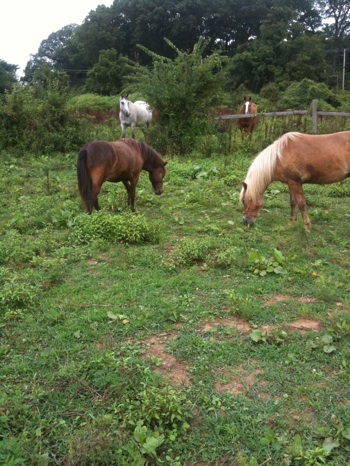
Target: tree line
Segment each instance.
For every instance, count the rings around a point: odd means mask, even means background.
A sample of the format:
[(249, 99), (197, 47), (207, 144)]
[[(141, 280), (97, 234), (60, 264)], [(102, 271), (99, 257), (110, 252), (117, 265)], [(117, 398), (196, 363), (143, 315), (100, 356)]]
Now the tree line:
[[(65, 73), (69, 78), (71, 87), (104, 95), (118, 94), (123, 87), (126, 76), (140, 67), (152, 65), (152, 57), (142, 51), (141, 46), (159, 56), (174, 59), (177, 55), (164, 39), (170, 40), (181, 51), (191, 51), (199, 39), (207, 42), (206, 54), (219, 53), (227, 58), (226, 63), (228, 74), (227, 87), (234, 90), (243, 84), (253, 92), (257, 92), (273, 81), (282, 89), (292, 82), (306, 78), (331, 85), (339, 85), (339, 78), (342, 74), (343, 52), (350, 45), (350, 0), (252, 0), (248, 3), (244, 0), (115, 0), (110, 7), (100, 6), (89, 13), (82, 25), (70, 24), (58, 31), (52, 32), (47, 39), (43, 40), (38, 50), (27, 64), (22, 81), (29, 84), (38, 81), (44, 81), (50, 73)], [(16, 67), (0, 60), (0, 92), (7, 88), (15, 79)]]

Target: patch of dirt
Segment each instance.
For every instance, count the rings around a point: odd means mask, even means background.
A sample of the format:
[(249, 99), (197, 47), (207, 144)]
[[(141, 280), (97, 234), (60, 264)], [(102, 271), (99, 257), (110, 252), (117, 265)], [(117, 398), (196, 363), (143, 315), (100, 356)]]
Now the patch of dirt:
[[(295, 299), (291, 296), (287, 295), (277, 295), (265, 302), (264, 303), (265, 306), (268, 306), (280, 302)], [(317, 302), (317, 299), (315, 298), (301, 297), (300, 298), (296, 300), (300, 303), (308, 303)]]
[(301, 318), (293, 322), (287, 323), (284, 325), (287, 327), (291, 330), (293, 331), (297, 331), (301, 333), (305, 333), (311, 331), (318, 331), (322, 330), (323, 327), (321, 323), (315, 320), (305, 318)]
[(162, 342), (161, 343), (157, 337), (152, 337), (145, 343), (149, 346), (145, 355), (146, 358), (157, 358), (156, 368), (159, 372), (176, 386), (180, 386), (182, 385), (188, 387), (190, 384), (190, 379), (188, 373), (187, 365), (178, 362), (175, 357), (165, 351), (166, 343)]
[[(159, 371), (166, 378), (175, 386), (190, 386), (190, 379), (188, 371), (188, 365), (180, 362), (172, 355), (166, 352), (166, 347), (167, 343), (177, 336), (177, 332), (159, 334), (151, 337), (143, 342), (145, 350), (144, 358), (149, 360), (154, 364), (155, 370)], [(234, 373), (227, 371), (221, 374), (229, 381), (225, 383), (216, 382), (216, 389), (219, 393), (230, 392), (235, 395), (245, 395), (249, 387), (256, 383), (256, 377), (262, 370), (251, 368), (249, 371), (241, 366), (235, 369)], [(234, 328), (243, 334), (249, 333), (253, 328), (249, 323), (242, 319), (235, 316), (228, 318), (218, 318), (211, 322), (205, 323), (202, 327), (201, 331), (205, 333), (219, 326)], [(293, 322), (283, 324), (289, 331), (304, 333), (311, 331), (320, 331), (323, 327), (320, 322), (312, 319), (301, 318)], [(258, 328), (265, 332), (270, 332), (277, 326), (273, 325), (264, 325)], [(270, 397), (262, 392), (258, 395), (263, 399), (267, 399)], [(285, 295), (280, 295), (279, 300), (290, 298)], [(259, 385), (263, 386), (265, 381), (259, 381)], [(179, 329), (184, 325), (179, 323), (178, 327)]]
[(291, 296), (287, 295), (278, 295), (263, 303), (266, 307), (267, 306), (283, 301), (285, 301), (291, 299)]
[(214, 322), (209, 322), (203, 325), (202, 329), (203, 333), (211, 330), (216, 327), (221, 326), (225, 326), (231, 328), (235, 328), (240, 331), (244, 333), (246, 333), (250, 331), (252, 327), (249, 323), (242, 319), (236, 317), (233, 317), (229, 318), (218, 318), (213, 321)]
[[(216, 391), (220, 393), (230, 392), (234, 395), (246, 395), (247, 389), (256, 383), (256, 376), (263, 371), (261, 369), (256, 369), (252, 371), (246, 371), (241, 364), (235, 371), (235, 375), (227, 371), (224, 371), (223, 374), (225, 377), (230, 379), (230, 381), (226, 383), (216, 382), (215, 387)], [(264, 381), (260, 381), (258, 385), (264, 385)]]

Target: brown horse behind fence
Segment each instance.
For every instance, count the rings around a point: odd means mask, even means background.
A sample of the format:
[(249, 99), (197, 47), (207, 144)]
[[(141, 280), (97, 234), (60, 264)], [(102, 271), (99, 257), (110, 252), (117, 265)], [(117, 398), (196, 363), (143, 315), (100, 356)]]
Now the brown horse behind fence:
[(91, 214), (94, 207), (99, 211), (98, 196), (102, 185), (105, 181), (116, 182), (122, 182), (126, 189), (128, 196), (128, 203), (132, 211), (136, 211), (134, 207), (136, 186), (138, 182), (141, 170), (147, 171), (154, 190), (155, 194), (160, 195), (163, 191), (163, 179), (166, 173), (165, 166), (167, 162), (164, 162), (157, 152), (143, 142), (138, 142), (133, 139), (122, 139), (115, 142), (99, 141), (95, 141), (85, 144), (79, 152), (77, 164), (78, 188), (88, 214)]
[[(258, 116), (251, 116), (253, 117), (238, 118), (238, 126), (242, 133), (245, 132), (251, 135), (258, 122)], [(244, 97), (244, 102), (240, 109), (239, 114), (245, 115), (249, 114), (253, 114), (257, 113), (257, 108), (256, 104), (251, 101), (251, 97), (248, 98)]]
[(254, 160), (249, 169), (241, 191), (240, 198), (244, 205), (243, 220), (244, 225), (253, 226), (258, 215), (263, 205), (263, 194), (272, 181), (279, 181), (288, 185), (290, 193), (291, 220), (297, 220), (296, 211), (297, 205), (302, 215), (305, 230), (310, 232), (311, 224), (307, 211), (302, 185), (306, 183), (315, 184), (329, 184), (341, 181), (350, 177), (350, 130), (326, 135), (311, 135), (294, 132), (286, 133), (272, 144), (263, 150)]

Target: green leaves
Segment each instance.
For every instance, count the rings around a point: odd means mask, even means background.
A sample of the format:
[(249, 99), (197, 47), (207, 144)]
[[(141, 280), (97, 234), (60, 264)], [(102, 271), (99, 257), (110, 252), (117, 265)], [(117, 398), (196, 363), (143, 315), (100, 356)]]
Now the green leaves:
[(90, 216), (83, 214), (75, 218), (72, 227), (72, 239), (77, 241), (82, 244), (87, 244), (95, 240), (102, 240), (110, 242), (116, 242), (132, 244), (137, 244), (147, 242), (158, 242), (160, 234), (157, 225), (148, 223), (146, 219), (143, 215), (136, 215), (132, 213), (124, 213), (116, 215), (112, 215), (108, 212), (99, 211)]
[(134, 433), (134, 437), (136, 441), (141, 445), (141, 453), (151, 455), (155, 457), (157, 456), (156, 450), (164, 441), (164, 435), (157, 432), (150, 432), (147, 427), (143, 425), (143, 421), (141, 419), (135, 428)]
[(328, 334), (324, 334), (320, 339), (318, 337), (316, 340), (312, 340), (311, 344), (311, 348), (314, 349), (322, 349), (324, 353), (330, 354), (331, 353), (335, 352), (337, 348), (334, 344), (334, 340), (332, 336)]
[(275, 329), (271, 332), (264, 331), (257, 329), (253, 330), (250, 334), (250, 339), (256, 343), (264, 342), (274, 342), (278, 344), (280, 344), (284, 342), (287, 336), (287, 334), (284, 330)]
[(273, 273), (277, 275), (281, 275), (287, 274), (285, 267), (286, 263), (286, 259), (280, 250), (274, 249), (272, 257), (268, 257), (263, 256), (260, 252), (256, 251), (252, 251), (248, 253), (248, 260), (252, 263), (253, 267), (253, 273), (262, 276)]

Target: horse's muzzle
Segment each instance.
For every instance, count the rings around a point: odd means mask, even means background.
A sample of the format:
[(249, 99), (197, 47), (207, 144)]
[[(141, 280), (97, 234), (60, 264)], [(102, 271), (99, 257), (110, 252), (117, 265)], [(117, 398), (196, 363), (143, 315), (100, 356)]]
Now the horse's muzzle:
[(255, 222), (255, 218), (253, 217), (251, 217), (243, 216), (242, 221), (245, 226), (254, 227)]
[(159, 189), (155, 189), (154, 192), (156, 195), (161, 195), (163, 193), (163, 189), (161, 188), (157, 188)]

